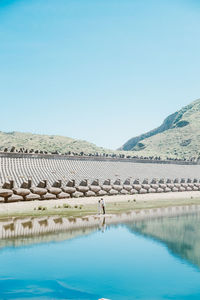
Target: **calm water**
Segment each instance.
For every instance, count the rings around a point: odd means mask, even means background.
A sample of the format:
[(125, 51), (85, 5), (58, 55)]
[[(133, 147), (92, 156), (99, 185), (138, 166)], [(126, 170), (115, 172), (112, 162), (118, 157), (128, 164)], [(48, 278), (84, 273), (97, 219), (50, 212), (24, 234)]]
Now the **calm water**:
[[(49, 236), (41, 242), (39, 238), (19, 239), (11, 242), (5, 240), (0, 242), (0, 299), (93, 299), (104, 297), (114, 300), (121, 299), (144, 299), (148, 300), (165, 299), (200, 299), (200, 214), (158, 219), (107, 227), (105, 231), (94, 229), (73, 239), (65, 240), (65, 233)], [(57, 238), (56, 243), (50, 240)]]

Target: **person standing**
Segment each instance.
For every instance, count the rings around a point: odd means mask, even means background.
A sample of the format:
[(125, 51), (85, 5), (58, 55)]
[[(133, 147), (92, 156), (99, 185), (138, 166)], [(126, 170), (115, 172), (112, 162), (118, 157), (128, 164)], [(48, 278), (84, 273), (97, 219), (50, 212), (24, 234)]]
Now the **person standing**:
[(101, 208), (102, 204), (101, 206), (101, 200), (99, 198), (97, 207), (98, 211), (98, 215), (102, 214), (101, 213)]
[(103, 214), (105, 214), (105, 202), (103, 198), (101, 198), (101, 203)]

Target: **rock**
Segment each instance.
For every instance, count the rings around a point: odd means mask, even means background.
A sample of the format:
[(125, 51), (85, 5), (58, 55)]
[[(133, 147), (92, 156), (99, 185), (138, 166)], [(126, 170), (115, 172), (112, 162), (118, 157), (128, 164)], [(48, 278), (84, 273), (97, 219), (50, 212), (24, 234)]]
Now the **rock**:
[(26, 182), (27, 181), (23, 181), (23, 182), (20, 187), (20, 188), (29, 189), (32, 187), (32, 180), (30, 179)]
[(156, 193), (156, 189), (150, 188), (148, 189), (148, 193)]
[(96, 193), (100, 191), (101, 189), (101, 187), (99, 185), (99, 180), (94, 180), (90, 186), (89, 184), (89, 189), (94, 192)]
[(192, 191), (192, 188), (188, 186), (186, 189), (186, 191)]
[(180, 185), (179, 190), (181, 192), (185, 191), (185, 189), (182, 185), (181, 187)]
[(120, 185), (113, 184), (112, 188), (119, 192), (124, 188), (122, 187), (124, 186)]
[(162, 183), (158, 185), (160, 186), (159, 187), (163, 189), (164, 189), (168, 186), (166, 184)]
[(198, 187), (194, 186), (193, 185), (193, 189), (192, 187), (193, 191), (198, 191)]
[(129, 194), (129, 192), (127, 190), (123, 189), (120, 191), (120, 194), (125, 195)]
[(49, 193), (57, 195), (62, 192), (62, 189), (60, 188), (52, 187), (48, 187), (48, 191)]
[(152, 188), (157, 190), (159, 187), (159, 185), (157, 184), (151, 184), (151, 186)]
[(133, 194), (138, 194), (138, 191), (134, 189), (133, 188), (130, 192), (130, 194), (135, 195)]
[(151, 182), (151, 186), (153, 184), (157, 184), (157, 179), (155, 178), (153, 178)]
[(179, 183), (179, 179), (178, 178), (174, 179), (173, 183), (174, 182), (175, 183)]
[(23, 201), (23, 197), (18, 195), (13, 194), (13, 195), (9, 197), (7, 202), (9, 203), (12, 202), (16, 202)]
[(178, 188), (174, 187), (172, 188), (172, 192), (178, 192), (179, 191)]
[(92, 197), (96, 196), (96, 193), (92, 191), (89, 191), (85, 193), (85, 196), (88, 197)]
[(104, 191), (109, 192), (112, 188), (112, 186), (110, 185), (102, 185), (101, 187)]
[(71, 197), (69, 193), (62, 192), (58, 194), (57, 193), (57, 198), (60, 199), (65, 199), (66, 197), (66, 199)]
[(28, 189), (18, 188), (14, 188), (13, 190), (14, 194), (22, 196), (22, 197), (26, 196), (30, 194), (30, 190)]
[(86, 186), (84, 187), (88, 186), (88, 180), (86, 179), (84, 180), (82, 180), (79, 185), (80, 186)]
[(47, 193), (41, 196), (42, 201), (43, 200), (47, 200), (56, 199), (56, 195), (51, 193), (48, 193), (47, 191)]
[(33, 194), (37, 194), (41, 196), (45, 195), (47, 193), (47, 189), (44, 188), (34, 187), (30, 189)]
[(135, 179), (133, 183), (135, 185), (139, 185), (140, 184), (140, 180), (139, 179)]
[(142, 183), (142, 185), (148, 185), (149, 184), (148, 179), (144, 179)]
[(121, 181), (122, 180), (119, 179), (115, 180), (116, 181), (112, 184), (115, 185), (121, 185)]
[(126, 185), (130, 186), (130, 178), (128, 178), (124, 181), (124, 185)]
[(47, 186), (47, 180), (42, 180), (44, 181), (40, 181), (38, 185), (37, 186), (37, 187), (42, 188), (46, 188)]
[(186, 183), (182, 183), (181, 186), (182, 186), (186, 189), (188, 186), (188, 184)]
[(91, 191), (96, 193), (100, 191), (101, 189), (101, 187), (99, 186), (94, 186), (93, 185), (89, 186), (89, 187)]
[(166, 182), (166, 184), (171, 184), (172, 182), (172, 180), (171, 179), (167, 179)]
[(163, 193), (164, 191), (165, 190), (159, 187), (158, 188), (156, 191), (158, 193)]
[(169, 187), (165, 187), (167, 188), (164, 188), (164, 192), (171, 192), (171, 189)]
[(143, 188), (147, 190), (149, 190), (151, 186), (148, 184), (142, 184), (142, 188)]
[[(162, 185), (165, 184), (164, 178), (161, 178), (158, 183), (160, 184), (158, 185)], [(162, 188), (162, 187), (161, 186), (161, 188)]]
[(179, 183), (175, 183), (174, 186), (179, 189), (181, 186), (181, 184)]
[(192, 183), (192, 182), (191, 178), (188, 178), (187, 181), (187, 183)]
[(188, 186), (192, 188), (194, 187), (194, 184), (192, 183), (188, 183)]
[(8, 182), (4, 182), (4, 184), (2, 186), (3, 189), (12, 189), (11, 185), (10, 187), (10, 182), (6, 181)]
[(167, 187), (171, 189), (174, 188), (174, 184), (170, 183), (166, 185), (168, 186)]
[(75, 187), (75, 180), (69, 180), (66, 185), (68, 187)]
[(40, 195), (31, 193), (29, 194), (23, 198), (25, 199), (23, 200), (28, 201), (39, 200), (40, 199)]
[(139, 190), (139, 194), (146, 194), (147, 192), (147, 190), (142, 188)]
[(96, 180), (92, 180), (94, 181), (90, 184), (93, 186), (99, 186), (99, 180), (97, 179)]
[(84, 195), (84, 193), (76, 191), (76, 193), (75, 191), (72, 195), (72, 197), (77, 198), (85, 196)]
[(132, 186), (130, 185), (124, 185), (123, 188), (124, 189), (128, 191), (129, 193), (132, 189)]
[(110, 195), (117, 195), (118, 193), (118, 191), (113, 189), (112, 189), (107, 193)]
[(5, 202), (7, 202), (7, 198), (11, 196), (13, 193), (13, 191), (12, 190), (0, 189), (0, 197), (4, 197), (5, 198)]
[(62, 188), (63, 192), (70, 194), (72, 194), (76, 192), (76, 188), (75, 187), (71, 187), (67, 186)]
[(61, 188), (62, 184), (62, 180), (58, 180), (54, 182), (52, 186), (53, 187), (57, 188)]
[(105, 190), (101, 190), (98, 192), (97, 193), (98, 196), (102, 196), (107, 195), (107, 192)]
[(139, 184), (133, 184), (133, 189), (138, 190), (136, 191), (141, 191), (139, 190), (143, 187)]
[(88, 192), (89, 191), (89, 187), (87, 186), (79, 186), (81, 185), (77, 186), (77, 191), (84, 193)]

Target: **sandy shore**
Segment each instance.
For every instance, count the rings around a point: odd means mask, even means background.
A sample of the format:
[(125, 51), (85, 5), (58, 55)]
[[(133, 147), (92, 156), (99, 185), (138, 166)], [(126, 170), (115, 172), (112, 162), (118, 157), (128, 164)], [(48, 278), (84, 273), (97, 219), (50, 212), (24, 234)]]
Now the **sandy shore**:
[[(128, 210), (130, 205), (130, 210), (135, 209), (129, 203), (137, 204), (136, 208), (138, 209), (147, 207), (148, 208), (151, 203), (151, 207), (156, 207), (177, 205), (181, 205), (200, 204), (200, 191), (194, 191), (190, 192), (185, 192), (163, 193), (142, 194), (132, 195), (127, 195), (111, 196), (103, 197), (105, 201), (107, 207), (121, 204), (121, 210), (123, 210), (123, 204), (126, 205), (126, 210)], [(29, 202), (3, 203), (0, 204), (0, 217), (5, 215), (10, 216), (17, 214), (34, 214), (38, 208), (41, 206), (46, 208), (46, 215), (49, 211), (53, 212), (57, 206), (63, 207), (63, 205), (68, 204), (73, 207), (79, 205), (83, 205), (86, 211), (90, 208), (91, 211), (96, 209), (98, 200), (101, 197), (91, 197), (87, 198), (74, 198), (58, 200), (29, 201)]]

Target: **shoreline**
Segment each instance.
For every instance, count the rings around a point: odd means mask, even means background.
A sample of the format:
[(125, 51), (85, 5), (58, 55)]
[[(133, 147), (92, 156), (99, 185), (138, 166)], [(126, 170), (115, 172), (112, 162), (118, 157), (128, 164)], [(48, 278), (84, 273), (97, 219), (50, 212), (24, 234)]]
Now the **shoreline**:
[[(56, 241), (70, 239), (78, 236), (90, 234), (92, 232), (98, 230), (105, 232), (106, 228), (110, 226), (117, 226), (120, 224), (124, 224), (142, 222), (146, 220), (169, 217), (177, 217), (190, 214), (199, 213), (200, 211), (200, 205), (194, 204), (196, 205), (189, 205), (168, 207), (144, 209), (127, 212), (123, 212), (118, 214), (92, 215), (75, 217), (57, 216), (36, 216), (34, 217), (30, 216), (18, 218), (20, 217), (12, 217), (0, 219), (0, 249), (6, 245), (8, 240), (11, 244), (13, 243), (18, 246), (25, 243), (37, 243), (43, 241)], [(29, 238), (27, 241), (22, 238)], [(18, 242), (14, 242), (16, 238)], [(17, 239), (21, 237), (22, 239)]]
[(104, 198), (106, 205), (106, 214), (117, 214), (137, 210), (153, 208), (157, 208), (190, 205), (200, 205), (200, 191), (161, 193), (129, 195), (123, 195), (99, 197), (69, 198), (71, 199), (41, 200), (24, 202), (2, 203), (0, 205), (0, 218), (22, 216), (51, 216), (53, 215), (71, 217), (78, 217), (97, 214), (97, 203), (100, 198)]

